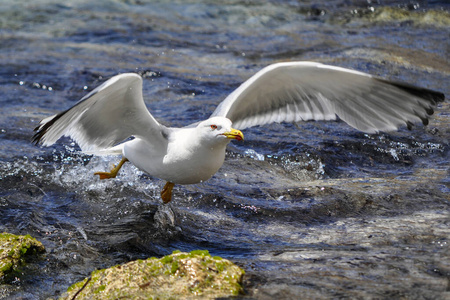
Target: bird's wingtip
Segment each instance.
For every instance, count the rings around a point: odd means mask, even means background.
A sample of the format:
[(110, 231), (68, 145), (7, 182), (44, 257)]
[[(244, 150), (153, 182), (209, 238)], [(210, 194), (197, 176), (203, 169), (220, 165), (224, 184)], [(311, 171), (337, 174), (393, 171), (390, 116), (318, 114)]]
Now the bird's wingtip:
[(34, 134), (31, 139), (31, 143), (37, 146), (42, 145), (51, 145), (46, 142), (45, 136), (50, 129), (53, 124), (63, 115), (66, 111), (58, 114), (53, 115), (42, 120), (40, 122), (34, 129)]
[[(444, 102), (446, 98), (444, 93), (437, 91), (425, 88), (419, 87), (406, 83), (396, 81), (392, 81), (379, 78), (375, 78), (375, 79), (389, 84), (407, 92), (412, 95), (426, 100), (433, 106), (434, 106), (441, 102)], [(434, 110), (430, 107), (426, 109), (429, 115), (433, 114)]]

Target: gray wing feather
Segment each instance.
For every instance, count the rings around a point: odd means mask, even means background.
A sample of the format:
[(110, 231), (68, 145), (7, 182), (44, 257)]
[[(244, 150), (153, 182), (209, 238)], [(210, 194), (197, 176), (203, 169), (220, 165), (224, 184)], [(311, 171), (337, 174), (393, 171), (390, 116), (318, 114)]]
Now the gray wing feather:
[(391, 82), (374, 77), (368, 74), (338, 67), (330, 66), (312, 62), (289, 62), (273, 64), (261, 70), (245, 82), (219, 104), (211, 116), (221, 116), (229, 118), (233, 122), (233, 126), (239, 129), (276, 122), (293, 122), (313, 120), (334, 120), (338, 117), (356, 129), (370, 133), (396, 130), (402, 125), (409, 125), (422, 121), (425, 125), (436, 103), (444, 100), (445, 96), (441, 93), (396, 82)]
[(36, 144), (40, 143), (46, 146), (53, 145), (61, 136), (68, 136), (77, 142), (84, 152), (93, 152), (108, 148), (123, 141), (131, 136), (141, 137), (154, 142), (164, 139), (162, 135), (162, 126), (157, 122), (146, 108), (142, 95), (142, 79), (138, 74), (128, 73), (115, 76), (102, 84), (80, 100), (76, 105), (65, 111), (42, 120), (36, 130), (33, 140)]

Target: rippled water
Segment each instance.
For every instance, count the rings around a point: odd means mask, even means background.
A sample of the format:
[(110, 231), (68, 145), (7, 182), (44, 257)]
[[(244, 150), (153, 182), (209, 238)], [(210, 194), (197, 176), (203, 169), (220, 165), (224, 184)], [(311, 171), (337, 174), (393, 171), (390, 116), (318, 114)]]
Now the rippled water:
[(176, 2), (135, 0), (68, 1), (44, 0), (29, 1), (3, 0), (0, 4), (0, 180), (0, 230), (18, 234), (32, 234), (48, 248), (44, 259), (31, 262), (15, 280), (0, 286), (0, 297), (30, 299), (56, 297), (71, 284), (84, 278), (93, 270), (140, 258), (165, 255), (175, 250), (208, 249), (212, 254), (226, 257), (245, 268), (246, 297), (262, 299), (316, 298), (445, 298), (448, 294), (450, 273), (449, 242), (449, 102), (440, 105), (429, 126), (387, 134), (366, 135), (338, 122), (315, 122), (299, 124), (277, 124), (245, 130), (246, 142), (231, 144), (223, 168), (209, 181), (198, 185), (176, 187), (173, 203), (163, 208), (158, 196), (163, 183), (126, 164), (116, 180), (98, 181), (93, 172), (107, 170), (118, 159), (92, 157), (80, 154), (69, 139), (49, 148), (39, 148), (30, 144), (32, 130), (41, 118), (70, 107), (90, 90), (111, 76), (123, 72), (137, 72), (145, 76), (144, 91), (147, 105), (156, 118), (166, 125), (182, 126), (208, 117), (218, 103), (244, 80), (262, 67), (278, 61), (311, 60), (347, 67), (449, 93), (449, 4), (445, 1), (227, 1), (180, 1)]

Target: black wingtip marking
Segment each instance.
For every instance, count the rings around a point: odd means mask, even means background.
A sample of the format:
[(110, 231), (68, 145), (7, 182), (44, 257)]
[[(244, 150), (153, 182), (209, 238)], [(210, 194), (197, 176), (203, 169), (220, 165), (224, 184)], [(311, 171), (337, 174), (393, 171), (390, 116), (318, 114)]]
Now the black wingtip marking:
[(412, 122), (408, 121), (406, 122), (407, 128), (408, 130), (412, 130), (413, 124)]
[(68, 110), (66, 110), (56, 115), (50, 120), (44, 124), (40, 124), (34, 129), (35, 133), (31, 139), (31, 143), (37, 146), (38, 145), (42, 142), (42, 139), (44, 136), (55, 122), (61, 118)]
[[(401, 82), (396, 81), (392, 81), (379, 78), (376, 79), (378, 80), (396, 87), (411, 94), (411, 95), (419, 97), (426, 100), (433, 106), (437, 105), (440, 102), (444, 102), (445, 98), (444, 94), (440, 92), (424, 88)], [(431, 115), (434, 111), (431, 109)], [(428, 108), (426, 112), (430, 111)]]
[(34, 132), (35, 132), (31, 139), (31, 143), (37, 146), (40, 142), (43, 135), (43, 134), (40, 129), (41, 128), (41, 124), (34, 128)]
[(48, 129), (44, 129), (44, 128), (47, 124), (48, 123), (41, 125), (38, 126), (34, 129), (35, 133), (32, 137), (31, 142), (33, 144), (36, 146), (38, 146), (41, 142), (43, 136), (44, 136)]
[(432, 115), (434, 114), (434, 111), (432, 107), (427, 107), (429, 108), (425, 108), (427, 114), (431, 116)]
[[(376, 79), (396, 87), (408, 93), (413, 96), (415, 96), (428, 101), (429, 105), (427, 106), (422, 106), (426, 114), (429, 116), (433, 115), (434, 111), (433, 107), (439, 103), (445, 101), (445, 95), (440, 92), (428, 89), (419, 87), (409, 84), (401, 82), (391, 81), (383, 79), (378, 78)], [(414, 110), (415, 115), (420, 118), (424, 126), (429, 125), (429, 120), (427, 116)], [(411, 130), (413, 125), (414, 124), (407, 120), (406, 124), (409, 130)]]

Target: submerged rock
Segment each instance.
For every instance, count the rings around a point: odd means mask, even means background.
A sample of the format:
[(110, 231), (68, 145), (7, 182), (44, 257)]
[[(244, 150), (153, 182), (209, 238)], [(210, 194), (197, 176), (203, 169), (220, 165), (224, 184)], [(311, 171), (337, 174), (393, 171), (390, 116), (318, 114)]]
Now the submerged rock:
[(399, 8), (387, 7), (381, 7), (383, 8), (378, 8), (373, 11), (373, 14), (367, 14), (367, 17), (373, 21), (380, 22), (412, 22), (416, 25), (431, 25), (441, 27), (445, 27), (450, 25), (450, 14), (443, 10), (432, 10), (420, 11), (414, 10), (412, 11)]
[(41, 242), (38, 241), (34, 238), (29, 235), (22, 236), (5, 233), (0, 233), (0, 282), (3, 281), (6, 276), (7, 275), (15, 270), (24, 263), (24, 257), (37, 253), (45, 252), (45, 249)]
[(385, 7), (372, 7), (361, 9), (355, 9), (342, 15), (338, 15), (336, 19), (332, 19), (336, 22), (343, 23), (348, 23), (357, 20), (364, 20), (375, 23), (392, 23), (392, 22), (400, 24), (404, 22), (412, 24), (416, 26), (423, 26), (446, 27), (450, 25), (450, 13), (444, 10), (436, 10), (432, 9), (428, 10), (409, 10), (404, 8), (387, 6)]
[(117, 299), (122, 298), (145, 299), (187, 299), (199, 296), (203, 299), (209, 299), (237, 295), (242, 291), (241, 281), (244, 274), (243, 270), (228, 260), (217, 257), (213, 257), (205, 250), (198, 250), (188, 253), (175, 251), (172, 255), (165, 256), (160, 259), (154, 258), (135, 261), (105, 269), (92, 272), (90, 277), (69, 287), (67, 291), (60, 299), (73, 299), (74, 295), (78, 299)]

